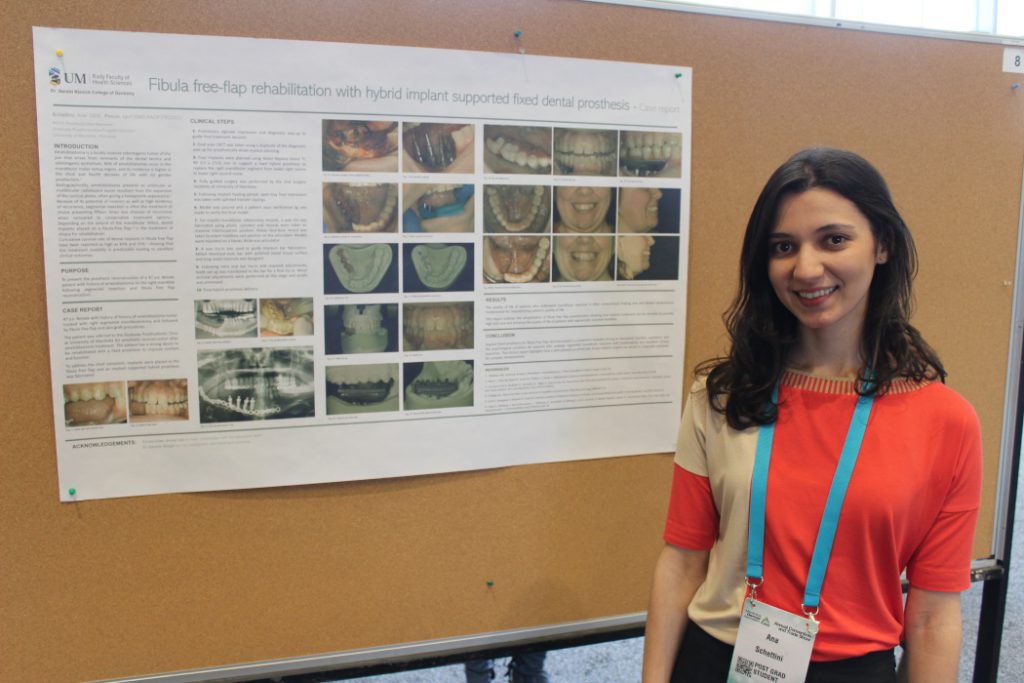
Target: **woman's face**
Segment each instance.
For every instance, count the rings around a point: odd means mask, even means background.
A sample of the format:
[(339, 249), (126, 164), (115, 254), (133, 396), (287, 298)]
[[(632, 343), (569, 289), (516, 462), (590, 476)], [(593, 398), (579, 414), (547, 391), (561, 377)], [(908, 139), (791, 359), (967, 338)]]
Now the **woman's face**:
[(618, 211), (619, 217), (618, 232), (646, 232), (654, 229), (658, 222), (658, 202), (662, 195), (661, 189), (653, 188), (637, 188), (630, 187), (620, 189)]
[(769, 280), (778, 299), (796, 318), (805, 331), (829, 331), (859, 337), (867, 311), (868, 295), (876, 266), (888, 260), (887, 250), (876, 241), (869, 222), (853, 202), (834, 192), (823, 188), (813, 188), (802, 193), (788, 197), (781, 202), (776, 225), (769, 239)]
[(650, 268), (650, 258), (651, 248), (655, 242), (654, 238), (647, 234), (618, 236), (618, 250), (619, 272), (624, 279), (632, 279)]
[(606, 221), (607, 214), (611, 203), (612, 191), (611, 187), (564, 186), (556, 188), (556, 203), (560, 216), (559, 232), (592, 232), (611, 231)]
[(559, 271), (559, 279), (563, 281), (589, 281), (610, 279), (608, 268), (613, 252), (613, 238), (609, 235), (560, 235), (555, 237), (554, 258)]

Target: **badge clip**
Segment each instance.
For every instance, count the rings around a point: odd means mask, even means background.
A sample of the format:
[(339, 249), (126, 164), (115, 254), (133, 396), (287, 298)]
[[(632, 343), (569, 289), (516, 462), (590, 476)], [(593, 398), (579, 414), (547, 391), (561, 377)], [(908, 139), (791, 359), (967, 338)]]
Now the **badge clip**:
[(756, 594), (757, 590), (763, 583), (763, 578), (753, 579), (747, 576), (746, 583), (749, 590), (750, 600), (752, 605), (756, 604), (757, 600)]

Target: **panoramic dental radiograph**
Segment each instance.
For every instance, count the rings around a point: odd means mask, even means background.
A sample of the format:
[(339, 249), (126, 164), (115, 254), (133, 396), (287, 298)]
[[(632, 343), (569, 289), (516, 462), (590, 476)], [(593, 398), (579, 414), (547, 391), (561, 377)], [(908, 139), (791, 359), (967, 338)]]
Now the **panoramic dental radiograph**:
[(398, 217), (398, 185), (393, 183), (382, 183), (363, 182), (359, 183), (323, 183), (323, 217), (324, 233), (373, 233), (396, 232)]
[(260, 336), (266, 337), (283, 336), (307, 336), (313, 334), (313, 298), (272, 298), (270, 299), (260, 299)]
[(571, 235), (555, 235), (554, 257), (555, 265), (555, 281), (591, 281), (612, 279), (609, 266), (613, 253), (613, 237), (609, 235), (573, 234)]
[(324, 244), (324, 282), (325, 294), (384, 292), (396, 292), (398, 284), (396, 245), (388, 243), (362, 244), (343, 244)]
[(255, 337), (257, 332), (256, 299), (218, 299), (214, 300), (195, 300), (195, 327), (197, 339)]
[(425, 173), (474, 173), (474, 128), (472, 124), (460, 123), (412, 123), (408, 122), (403, 124), (402, 142), (404, 157), (403, 171)]
[(527, 174), (550, 175), (552, 168), (552, 129), (543, 127), (497, 125), (484, 125), (484, 160), (485, 172), (499, 174)]
[(393, 121), (345, 120), (323, 120), (322, 125), (322, 162), (324, 171), (379, 172), (398, 172), (398, 123)]
[(398, 304), (346, 304), (346, 305), (325, 305), (325, 353), (329, 355), (393, 352), (398, 350)]
[(616, 172), (617, 132), (612, 130), (574, 129), (556, 128), (554, 132), (554, 173), (560, 175), (615, 176)]
[(206, 423), (313, 417), (314, 411), (313, 347), (277, 348), (266, 347), (198, 352), (198, 371), (200, 406), (200, 421)]
[(488, 235), (483, 238), (483, 280), (485, 284), (509, 283), (517, 284), (549, 282), (551, 236), (530, 235)]
[(473, 287), (473, 269), (472, 245), (457, 243), (426, 243), (424, 244), (403, 244), (404, 256), (404, 288), (406, 292), (449, 291), (471, 291)]
[(469, 233), (474, 231), (474, 184), (416, 184), (404, 183), (403, 188), (403, 207), (402, 226), (403, 232), (446, 232)]
[(188, 420), (188, 388), (186, 379), (129, 381), (128, 386), (130, 421), (134, 423), (184, 420)]
[(372, 364), (362, 365), (329, 366), (325, 368), (326, 381), (326, 411), (327, 415), (393, 411), (399, 410), (399, 377), (397, 364)]
[(551, 188), (547, 186), (529, 185), (485, 185), (484, 190), (484, 231), (490, 233), (534, 233), (550, 231), (551, 203)]
[(455, 360), (405, 364), (405, 406), (407, 410), (447, 408), (473, 406), (473, 361)]
[(63, 388), (65, 427), (71, 427), (124, 423), (127, 417), (127, 409), (124, 382), (99, 382), (64, 384)]
[(646, 132), (622, 131), (620, 141), (619, 166), (620, 176), (657, 177), (681, 177), (681, 155), (682, 133)]
[(612, 187), (572, 186), (560, 186), (555, 189), (555, 232), (594, 232), (609, 233), (613, 232), (612, 222), (614, 213), (613, 200), (614, 193)]
[(441, 302), (439, 303), (408, 303), (403, 305), (403, 335), (405, 351), (416, 351), (473, 348), (474, 336), (473, 302)]

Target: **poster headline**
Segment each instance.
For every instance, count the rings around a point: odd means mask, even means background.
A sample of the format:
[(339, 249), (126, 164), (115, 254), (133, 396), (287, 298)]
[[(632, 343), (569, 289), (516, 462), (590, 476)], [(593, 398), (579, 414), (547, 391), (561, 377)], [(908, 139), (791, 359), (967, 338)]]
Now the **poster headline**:
[(331, 86), (314, 83), (284, 82), (239, 82), (228, 79), (214, 83), (195, 78), (188, 80), (180, 78), (170, 79), (152, 75), (148, 80), (148, 91), (166, 93), (194, 93), (204, 95), (230, 94), (238, 97), (257, 96), (288, 96), (342, 99), (372, 103), (399, 102), (458, 104), (470, 107), (502, 105), (583, 111), (610, 111), (627, 112), (634, 110), (670, 113), (681, 111), (680, 105), (660, 105), (656, 107), (632, 103), (623, 99), (597, 98), (508, 91), (479, 91), (424, 88), (382, 87), (349, 84), (341, 86)]

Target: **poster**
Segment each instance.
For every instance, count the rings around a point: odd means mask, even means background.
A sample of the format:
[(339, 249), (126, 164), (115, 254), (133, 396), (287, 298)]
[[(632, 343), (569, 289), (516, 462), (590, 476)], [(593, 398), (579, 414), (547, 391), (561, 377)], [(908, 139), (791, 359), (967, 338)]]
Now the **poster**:
[(46, 288), (60, 497), (63, 501), (159, 493), (261, 487), (410, 475), (670, 451), (680, 414), (690, 191), (691, 71), (684, 67), (400, 47), (36, 28), (34, 39)]

